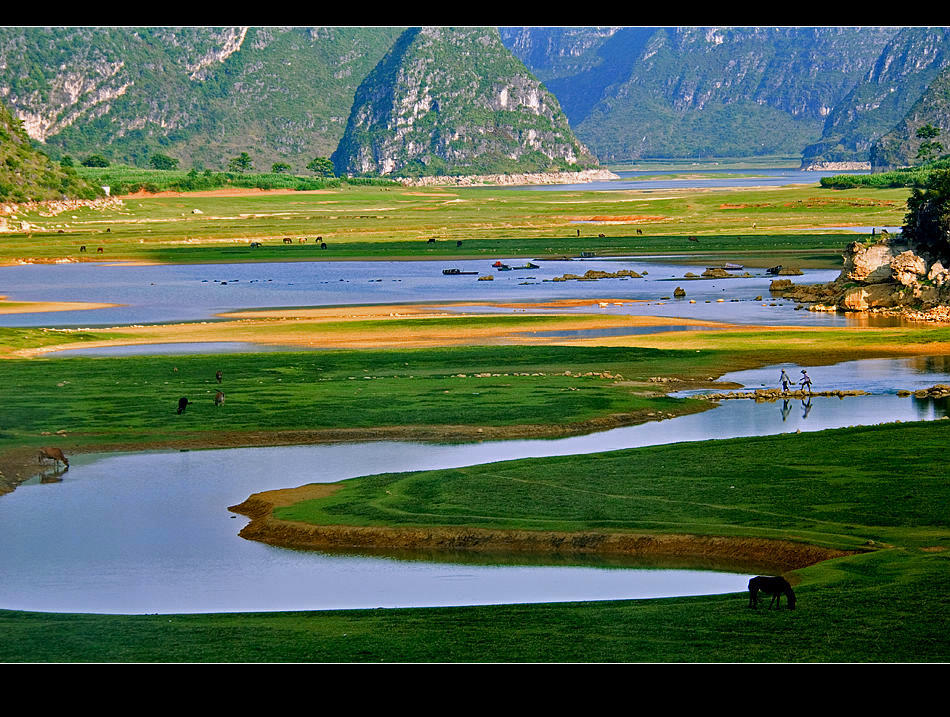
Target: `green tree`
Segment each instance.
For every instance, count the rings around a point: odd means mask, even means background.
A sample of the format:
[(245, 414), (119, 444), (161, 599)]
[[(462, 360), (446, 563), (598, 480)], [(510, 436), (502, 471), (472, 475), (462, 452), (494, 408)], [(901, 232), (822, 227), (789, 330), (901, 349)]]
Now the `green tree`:
[(229, 171), (243, 173), (253, 169), (253, 161), (247, 152), (242, 152), (238, 157), (230, 158), (228, 166)]
[(931, 173), (922, 190), (914, 187), (907, 201), (908, 210), (902, 231), (904, 237), (916, 250), (928, 253), (942, 261), (950, 260), (950, 170), (936, 170)]
[(95, 167), (102, 168), (110, 166), (110, 162), (101, 155), (97, 154), (88, 156), (80, 163), (86, 167)]
[(317, 176), (331, 177), (335, 176), (334, 166), (331, 160), (326, 157), (316, 157), (311, 162), (306, 165), (306, 168)]
[(280, 162), (272, 164), (271, 172), (276, 174), (279, 173), (290, 173), (292, 168), (289, 164)]
[(64, 155), (60, 161), (60, 166), (65, 168), (66, 167), (74, 167), (74, 162), (73, 158), (69, 155)]
[(929, 123), (918, 128), (915, 134), (917, 138), (923, 140), (919, 146), (917, 159), (926, 162), (939, 156), (943, 151), (943, 145), (934, 139), (942, 133), (940, 129)]
[(179, 163), (179, 160), (160, 153), (155, 153), (150, 156), (149, 163), (153, 169), (162, 170), (173, 170), (177, 168)]

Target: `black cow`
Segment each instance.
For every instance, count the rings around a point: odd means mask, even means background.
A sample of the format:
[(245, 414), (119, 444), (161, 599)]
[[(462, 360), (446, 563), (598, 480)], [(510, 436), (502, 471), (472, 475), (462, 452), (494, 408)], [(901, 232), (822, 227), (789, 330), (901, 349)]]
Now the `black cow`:
[(181, 414), (184, 413), (189, 402), (186, 397), (181, 397), (178, 402), (177, 414)]

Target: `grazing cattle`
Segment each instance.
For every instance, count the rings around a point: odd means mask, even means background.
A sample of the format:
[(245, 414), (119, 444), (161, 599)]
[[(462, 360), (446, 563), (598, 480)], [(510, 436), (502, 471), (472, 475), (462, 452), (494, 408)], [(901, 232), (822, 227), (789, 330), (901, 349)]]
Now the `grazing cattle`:
[(687, 238), (689, 239), (688, 240), (692, 242), (696, 242), (700, 241), (695, 237), (691, 236)]
[(788, 609), (795, 609), (796, 597), (788, 581), (782, 577), (758, 576), (749, 581), (748, 587), (749, 593), (749, 607), (758, 607), (758, 593), (762, 592), (772, 597), (769, 609), (774, 606), (780, 607), (781, 595), (786, 595)]
[(642, 230), (638, 228), (636, 231), (637, 235), (642, 235)]
[(321, 242), (321, 249), (327, 249), (327, 245), (325, 242)]
[(217, 370), (215, 374), (216, 381), (220, 384), (222, 380), (223, 375), (221, 370)]
[(462, 242), (463, 241), (459, 240), (456, 242), (456, 246), (457, 248), (462, 246)]
[(81, 253), (85, 253), (86, 251), (86, 247), (85, 245), (81, 245), (79, 250)]
[(102, 248), (101, 246), (97, 248), (97, 253), (103, 253), (103, 246)]
[(181, 397), (178, 402), (177, 414), (181, 414), (184, 413), (189, 402), (186, 397)]
[(215, 394), (214, 400), (214, 404), (216, 407), (224, 404), (225, 400), (225, 396), (223, 392), (219, 391)]
[(598, 236), (600, 238), (605, 238), (605, 234), (601, 233), (599, 233)]
[(286, 244), (292, 244), (293, 242), (291, 238), (287, 237), (286, 236), (283, 240), (283, 243)]
[(427, 243), (435, 243), (436, 241), (436, 239), (434, 238), (429, 238), (427, 241)]
[(298, 239), (298, 243), (305, 243), (307, 242), (307, 238), (305, 237)]
[(62, 462), (67, 470), (69, 467), (69, 462), (61, 449), (54, 447), (44, 447), (39, 450), (38, 458), (41, 463), (44, 459)]
[(262, 246), (263, 245), (259, 242), (251, 242), (250, 245), (251, 248), (258, 248)]

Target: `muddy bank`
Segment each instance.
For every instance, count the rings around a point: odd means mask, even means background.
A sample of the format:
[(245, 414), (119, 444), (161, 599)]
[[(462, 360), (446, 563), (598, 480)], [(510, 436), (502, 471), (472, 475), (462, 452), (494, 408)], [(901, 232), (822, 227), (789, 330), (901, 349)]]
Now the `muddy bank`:
[(239, 534), (244, 538), (283, 548), (329, 550), (349, 549), (381, 550), (470, 551), (520, 553), (612, 555), (645, 559), (678, 559), (687, 557), (709, 562), (768, 566), (778, 573), (799, 569), (822, 561), (854, 554), (859, 551), (843, 551), (783, 540), (693, 535), (656, 535), (623, 533), (492, 530), (464, 527), (431, 527), (409, 528), (336, 526), (320, 526), (275, 519), (272, 514), (274, 508), (305, 500), (328, 496), (338, 489), (336, 485), (311, 485), (293, 489), (270, 491), (253, 495), (228, 510), (250, 517), (251, 521)]

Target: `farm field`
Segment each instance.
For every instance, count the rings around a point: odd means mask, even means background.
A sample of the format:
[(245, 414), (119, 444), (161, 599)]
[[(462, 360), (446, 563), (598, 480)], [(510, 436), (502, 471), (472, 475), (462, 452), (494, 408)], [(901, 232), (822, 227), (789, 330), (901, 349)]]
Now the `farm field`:
[[(841, 553), (832, 559), (787, 564), (800, 601), (795, 611), (750, 610), (744, 594), (654, 600), (471, 607), (153, 616), (47, 614), (0, 610), (0, 660), (7, 662), (167, 661), (478, 662), (534, 661), (649, 662), (941, 662), (950, 656), (945, 631), (947, 572), (946, 486), (937, 458), (950, 430), (945, 420), (654, 446), (625, 451), (351, 479), (329, 497), (278, 508), (275, 517), (310, 525), (556, 531), (566, 536), (598, 534), (679, 535), (814, 546)], [(0, 486), (14, 491), (42, 445), (61, 446), (67, 453), (301, 444), (373, 437), (454, 442), (494, 437), (571, 435), (705, 411), (710, 402), (670, 396), (670, 391), (706, 387), (728, 371), (787, 363), (817, 366), (858, 359), (950, 355), (950, 327), (935, 325), (832, 327), (734, 325), (658, 317), (585, 313), (448, 314), (436, 305), (307, 307), (224, 313), (211, 325), (214, 340), (281, 344), (282, 351), (205, 355), (52, 358), (49, 349), (208, 340), (208, 325), (180, 323), (80, 329), (0, 328), (0, 382), (22, 388), (0, 424)], [(2, 236), (0, 264), (68, 262), (219, 263), (289, 261), (530, 258), (674, 255), (686, 264), (741, 260), (752, 268), (788, 261), (803, 267), (836, 268), (845, 245), (864, 235), (835, 228), (901, 225), (907, 190), (822, 190), (812, 187), (741, 190), (653, 190), (609, 192), (351, 187), (307, 192), (129, 197), (123, 208), (70, 211), (55, 217), (23, 214), (33, 229)], [(692, 330), (548, 340), (517, 338), (533, 331), (611, 329), (687, 325)], [(226, 406), (213, 405), (217, 369), (225, 374)], [(184, 416), (173, 411), (178, 395), (195, 397)], [(324, 351), (295, 351), (317, 340)]]

